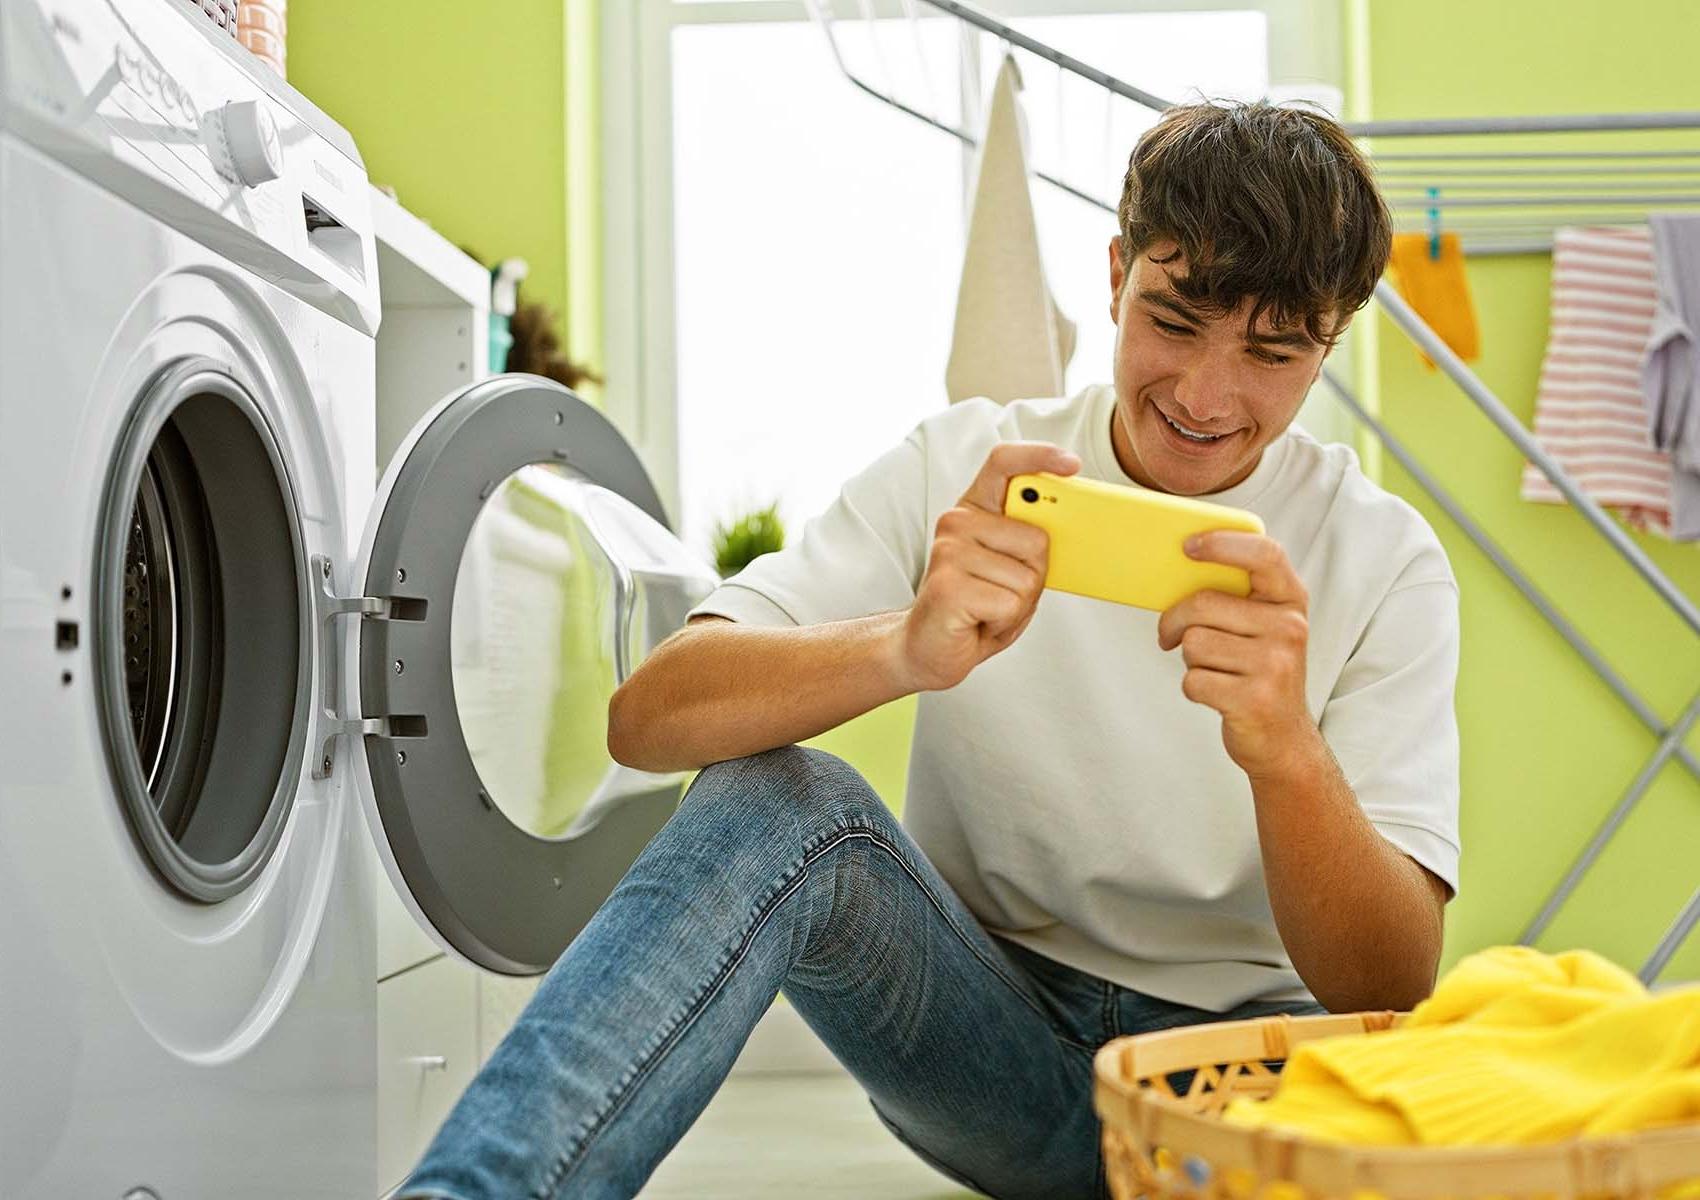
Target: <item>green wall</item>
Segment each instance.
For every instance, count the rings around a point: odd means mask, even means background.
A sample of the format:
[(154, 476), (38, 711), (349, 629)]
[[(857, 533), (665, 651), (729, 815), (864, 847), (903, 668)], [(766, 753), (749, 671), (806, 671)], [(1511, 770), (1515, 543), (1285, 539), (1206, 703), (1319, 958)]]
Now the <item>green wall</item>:
[(565, 45), (563, 0), (512, 0), (498, 5), (446, 0), (291, 0), (288, 10), (288, 71), (291, 83), (351, 131), (361, 149), (372, 182), (394, 186), (402, 203), (458, 245), (473, 249), (487, 262), (518, 254), (530, 263), (526, 292), (564, 313), (568, 296)]
[[(1461, 895), (1449, 909), (1447, 961), (1486, 944), (1514, 940), (1654, 748), (1653, 738), (1390, 459), (1382, 483), (1417, 504), (1444, 539), (1462, 587), (1463, 654), (1457, 707), (1461, 725), (1464, 859)], [(1357, 0), (1356, 19), (1367, 22), (1369, 113), (1374, 119), (1700, 108), (1691, 50), (1700, 40), (1700, 10), (1683, 0), (1647, 0), (1613, 19), (1592, 3)], [(1449, 381), (1422, 369), (1404, 336), (1379, 316), (1378, 391), (1382, 413), (1394, 429), (1662, 716), (1672, 718), (1700, 685), (1700, 638), (1692, 636), (1568, 506), (1537, 506), (1517, 498), (1521, 458)], [(1669, 766), (1540, 944), (1548, 951), (1584, 945), (1637, 968), (1700, 879), (1700, 785), (1679, 766)], [(1468, 271), (1482, 327), (1481, 378), (1529, 425), (1546, 330), (1550, 261), (1546, 256), (1474, 259)], [(1638, 542), (1691, 597), (1700, 597), (1700, 549), (1637, 535)], [(1700, 937), (1691, 937), (1664, 978), (1700, 978)]]

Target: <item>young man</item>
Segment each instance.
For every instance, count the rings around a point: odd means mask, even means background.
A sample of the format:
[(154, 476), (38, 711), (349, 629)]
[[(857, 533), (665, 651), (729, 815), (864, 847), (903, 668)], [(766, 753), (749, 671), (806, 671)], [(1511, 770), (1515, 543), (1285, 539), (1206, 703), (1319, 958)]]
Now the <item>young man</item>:
[[(1111, 316), (1119, 329), (1113, 383), (1061, 399), (963, 403), (932, 416), (853, 480), (792, 548), (760, 559), (709, 597), (613, 697), (608, 745), (622, 763), (657, 770), (706, 766), (677, 812), (563, 958), (448, 1121), (403, 1196), (630, 1197), (703, 1108), (780, 989), (862, 1085), (890, 1129), (951, 1178), (996, 1197), (1096, 1197), (1105, 1192), (1090, 1098), (1090, 1054), (1112, 1036), (1179, 1024), (1287, 1012), (1410, 1007), (1432, 987), (1457, 860), (1456, 585), (1437, 539), (1413, 509), (1366, 481), (1346, 447), (1321, 445), (1291, 424), (1335, 338), (1369, 297), (1390, 249), (1389, 219), (1364, 162), (1342, 130), (1321, 116), (1261, 104), (1173, 109), (1137, 145), (1110, 252)], [(1190, 553), (1251, 571), (1250, 597), (1201, 592), (1160, 615), (1043, 589), (1047, 535), (1000, 514), (1007, 478), (1036, 469), (1209, 498), (1262, 515), (1270, 535), (1204, 534)], [(892, 699), (921, 692), (902, 827), (852, 768), (794, 744)]]

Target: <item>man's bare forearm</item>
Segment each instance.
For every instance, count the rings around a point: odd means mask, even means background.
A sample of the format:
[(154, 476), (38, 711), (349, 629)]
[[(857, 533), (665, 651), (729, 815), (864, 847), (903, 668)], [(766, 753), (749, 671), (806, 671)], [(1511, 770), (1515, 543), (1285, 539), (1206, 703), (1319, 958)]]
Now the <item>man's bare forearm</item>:
[(904, 610), (843, 621), (796, 627), (757, 626), (722, 620), (694, 623), (662, 642), (615, 693), (610, 703), (608, 749), (618, 763), (650, 772), (687, 770), (805, 740), (913, 691), (901, 658)]
[(1332, 1011), (1410, 1008), (1432, 990), (1442, 945), (1444, 886), (1384, 838), (1366, 818), (1319, 731), (1290, 774), (1252, 780), (1266, 882), (1278, 930), (1296, 970), (1318, 1000)]

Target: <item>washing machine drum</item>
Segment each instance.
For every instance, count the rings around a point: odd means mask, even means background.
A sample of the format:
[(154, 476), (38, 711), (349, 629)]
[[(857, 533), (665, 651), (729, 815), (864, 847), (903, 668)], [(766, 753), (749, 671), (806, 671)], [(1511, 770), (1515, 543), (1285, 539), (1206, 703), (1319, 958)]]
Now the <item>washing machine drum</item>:
[(227, 373), (205, 362), (187, 362), (158, 375), (131, 412), (110, 471), (103, 504), (96, 567), (95, 658), (102, 724), (119, 799), (147, 859), (167, 884), (192, 900), (215, 901), (239, 892), (255, 880), (279, 842), (299, 781), (311, 709), (312, 600), (296, 500), (276, 435), (250, 394)]
[[(613, 689), (719, 580), (670, 533), (658, 495), (631, 447), (606, 418), (557, 383), (529, 376), (501, 376), (445, 399), (416, 428), (384, 475), (354, 570), (306, 553), (289, 470), (261, 410), (229, 375), (202, 361), (164, 371), (132, 414), (108, 487), (101, 537), (96, 657), (108, 750), (130, 825), (162, 881), (188, 898), (216, 902), (248, 886), (273, 852), (304, 776), (353, 770), (371, 831), (394, 884), (440, 942), (479, 966), (516, 975), (546, 971), (677, 805), (683, 777), (630, 771), (606, 755), (606, 709)], [(325, 692), (312, 694), (316, 659)]]

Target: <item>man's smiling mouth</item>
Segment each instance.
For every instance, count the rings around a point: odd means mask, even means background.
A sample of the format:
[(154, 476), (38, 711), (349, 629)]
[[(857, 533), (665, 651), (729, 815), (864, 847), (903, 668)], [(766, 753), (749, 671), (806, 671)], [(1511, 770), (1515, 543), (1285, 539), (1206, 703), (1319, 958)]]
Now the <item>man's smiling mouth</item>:
[(1196, 432), (1170, 418), (1159, 408), (1153, 405), (1159, 415), (1170, 427), (1189, 440), (1200, 443), (1209, 443), (1219, 440), (1229, 435), (1225, 434), (1209, 434)]

